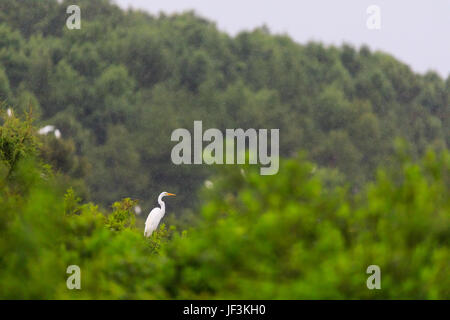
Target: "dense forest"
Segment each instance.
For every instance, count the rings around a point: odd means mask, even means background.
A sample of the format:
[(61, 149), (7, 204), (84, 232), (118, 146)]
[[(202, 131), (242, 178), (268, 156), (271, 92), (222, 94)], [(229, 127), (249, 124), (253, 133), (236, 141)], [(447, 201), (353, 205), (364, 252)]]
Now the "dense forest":
[[(219, 30), (214, 23), (191, 12), (173, 15), (155, 14), (121, 9), (108, 0), (60, 1), (0, 1), (0, 167), (0, 280), (0, 297), (23, 298), (449, 298), (450, 224), (450, 76), (443, 80), (436, 72), (418, 74), (389, 54), (347, 44), (337, 47), (316, 43), (298, 44), (286, 35), (274, 35), (265, 27), (231, 36)], [(202, 120), (204, 128), (280, 128), (281, 171), (275, 176), (260, 176), (253, 166), (174, 166), (170, 159), (172, 147), (171, 132), (178, 128), (192, 129), (194, 120)], [(161, 190), (178, 194), (170, 204), (165, 226), (149, 240), (144, 239), (133, 209), (137, 202), (148, 213)], [(391, 290), (369, 291), (365, 286), (365, 267), (378, 263), (387, 272), (383, 284)], [(87, 268), (81, 292), (68, 291), (65, 286), (65, 267), (71, 263)], [(66, 8), (73, 3), (81, 7), (82, 29), (68, 30)], [(52, 124), (62, 133), (60, 139), (52, 135), (37, 135), (38, 128)], [(204, 188), (205, 180), (212, 181), (213, 188)]]

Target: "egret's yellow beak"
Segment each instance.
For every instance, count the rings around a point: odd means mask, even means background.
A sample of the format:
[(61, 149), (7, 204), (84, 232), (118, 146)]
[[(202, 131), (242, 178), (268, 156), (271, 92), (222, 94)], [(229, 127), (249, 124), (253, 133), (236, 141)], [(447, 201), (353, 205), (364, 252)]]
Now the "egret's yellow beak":
[(168, 196), (176, 196), (176, 195), (171, 193), (167, 193)]

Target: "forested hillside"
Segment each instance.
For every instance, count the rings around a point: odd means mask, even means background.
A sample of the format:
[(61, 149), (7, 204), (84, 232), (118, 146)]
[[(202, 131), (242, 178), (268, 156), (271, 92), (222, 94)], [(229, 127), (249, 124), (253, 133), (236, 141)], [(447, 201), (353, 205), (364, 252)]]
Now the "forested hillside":
[[(443, 79), (435, 73), (416, 74), (406, 65), (386, 53), (344, 45), (336, 47), (316, 43), (298, 44), (285, 35), (275, 35), (265, 28), (242, 32), (234, 37), (218, 30), (214, 23), (191, 12), (175, 15), (153, 15), (137, 11), (125, 11), (106, 0), (64, 1), (60, 4), (55, 0), (31, 1), (0, 0), (0, 99), (18, 115), (31, 107), (38, 126), (50, 124), (60, 129), (63, 138), (44, 148), (44, 156), (52, 165), (77, 181), (77, 192), (88, 200), (94, 200), (106, 206), (125, 196), (140, 199), (146, 209), (155, 202), (155, 196), (164, 189), (180, 195), (171, 207), (180, 216), (183, 208), (194, 208), (198, 189), (214, 169), (203, 166), (174, 166), (169, 159), (174, 143), (170, 141), (170, 133), (177, 128), (192, 128), (194, 120), (202, 120), (205, 128), (280, 128), (280, 152), (283, 157), (293, 157), (301, 150), (306, 151), (310, 160), (325, 168), (336, 169), (332, 179), (349, 184), (354, 193), (366, 182), (372, 180), (377, 166), (390, 163), (395, 138), (402, 138), (409, 143), (411, 156), (421, 155), (427, 147), (439, 150), (447, 148), (450, 141), (450, 78)], [(82, 30), (69, 30), (66, 26), (66, 7), (71, 4), (80, 4), (82, 15)]]

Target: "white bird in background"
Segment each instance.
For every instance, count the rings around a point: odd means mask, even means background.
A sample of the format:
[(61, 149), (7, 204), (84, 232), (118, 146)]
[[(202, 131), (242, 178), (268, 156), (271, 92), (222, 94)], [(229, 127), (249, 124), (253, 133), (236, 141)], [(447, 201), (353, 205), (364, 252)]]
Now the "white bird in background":
[(213, 182), (212, 182), (209, 180), (205, 180), (204, 184), (207, 189), (212, 189), (214, 186)]
[(55, 128), (56, 127), (52, 125), (48, 125), (44, 127), (43, 127), (38, 130), (38, 134), (42, 135), (46, 135), (51, 132), (53, 132), (56, 138), (59, 139), (61, 138), (61, 133), (59, 129)]
[(142, 211), (141, 207), (138, 205), (137, 204), (134, 208), (135, 213), (138, 215), (140, 215)]
[(158, 203), (159, 203), (161, 207), (159, 208), (157, 207), (151, 210), (149, 214), (145, 223), (145, 227), (144, 236), (149, 237), (150, 237), (152, 233), (156, 230), (159, 224), (165, 213), (165, 204), (162, 200), (163, 197), (168, 196), (175, 196), (175, 194), (170, 193), (166, 192), (162, 192), (159, 196), (158, 199)]
[(55, 130), (55, 127), (51, 125), (48, 125), (44, 127), (39, 129), (38, 134), (43, 135), (45, 135)]
[(8, 117), (12, 117), (13, 113), (12, 109), (10, 107), (9, 109), (8, 107), (7, 112)]
[(61, 137), (61, 133), (59, 129), (56, 129), (54, 132), (55, 137), (58, 139), (62, 138)]

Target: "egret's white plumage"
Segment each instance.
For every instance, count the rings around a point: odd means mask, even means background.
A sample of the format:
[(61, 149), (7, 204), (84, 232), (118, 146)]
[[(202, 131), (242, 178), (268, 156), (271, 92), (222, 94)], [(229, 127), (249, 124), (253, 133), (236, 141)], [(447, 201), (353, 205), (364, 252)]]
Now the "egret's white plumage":
[(159, 203), (161, 207), (160, 208), (156, 207), (157, 208), (152, 209), (148, 216), (146, 221), (145, 224), (144, 236), (149, 237), (150, 237), (152, 233), (156, 230), (159, 224), (165, 213), (165, 203), (161, 200), (165, 196), (175, 196), (175, 194), (170, 193), (166, 192), (162, 192), (159, 196), (158, 199), (158, 203)]
[(207, 189), (212, 189), (214, 186), (213, 182), (212, 182), (209, 180), (205, 180), (204, 184)]
[(41, 128), (38, 130), (38, 134), (42, 135), (46, 135), (50, 133), (51, 132), (53, 132), (56, 138), (59, 139), (61, 138), (61, 133), (59, 129), (55, 128), (55, 126), (51, 125), (46, 125), (46, 126)]
[(55, 130), (55, 126), (51, 125), (45, 125), (47, 126), (43, 127), (38, 130), (38, 134), (43, 135), (45, 135)]
[(61, 137), (61, 133), (59, 129), (56, 129), (54, 132), (55, 137), (58, 139), (62, 138)]
[(138, 215), (140, 215), (142, 212), (142, 210), (140, 206), (138, 205), (137, 204), (134, 208), (135, 213)]

